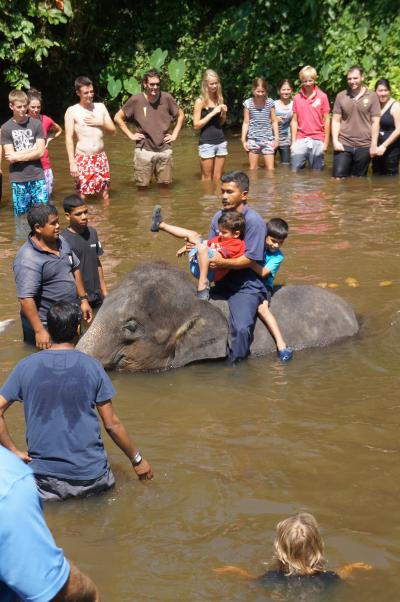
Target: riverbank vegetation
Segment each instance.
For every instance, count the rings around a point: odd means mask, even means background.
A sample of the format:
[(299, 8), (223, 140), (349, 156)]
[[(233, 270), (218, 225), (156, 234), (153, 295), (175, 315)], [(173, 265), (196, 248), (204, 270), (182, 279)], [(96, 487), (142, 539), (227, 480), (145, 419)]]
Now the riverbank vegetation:
[(306, 64), (315, 65), (319, 74), (319, 83), (332, 99), (345, 84), (345, 71), (351, 64), (358, 63), (364, 67), (369, 82), (373, 84), (378, 77), (386, 77), (393, 83), (393, 95), (400, 99), (400, 10), (392, 0), (284, 0), (145, 0), (120, 0), (112, 4), (105, 0), (0, 0), (0, 8), (2, 13), (0, 47), (3, 75), (0, 89), (4, 107), (7, 92), (12, 87), (36, 86), (44, 92), (47, 110), (56, 116), (62, 114), (66, 106), (74, 101), (73, 83), (75, 76), (84, 74), (94, 79), (99, 96), (114, 110), (131, 94), (139, 91), (139, 79), (148, 66), (159, 67), (163, 77), (163, 87), (175, 95), (186, 112), (190, 113), (199, 90), (203, 69), (211, 67), (220, 74), (232, 124), (241, 117), (243, 99), (250, 94), (251, 79), (259, 75), (265, 76), (271, 84), (271, 95), (275, 97), (276, 85), (281, 78), (289, 77), (297, 84), (297, 71)]

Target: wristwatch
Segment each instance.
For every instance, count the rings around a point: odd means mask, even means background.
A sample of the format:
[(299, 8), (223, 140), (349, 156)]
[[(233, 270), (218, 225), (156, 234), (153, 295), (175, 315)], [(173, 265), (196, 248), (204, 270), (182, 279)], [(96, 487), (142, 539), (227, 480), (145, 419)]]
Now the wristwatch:
[(133, 458), (131, 460), (132, 466), (135, 467), (139, 465), (142, 461), (142, 457), (139, 451), (137, 451)]
[(88, 300), (88, 296), (89, 295), (85, 294), (81, 296), (79, 296), (79, 300), (81, 301), (86, 300)]

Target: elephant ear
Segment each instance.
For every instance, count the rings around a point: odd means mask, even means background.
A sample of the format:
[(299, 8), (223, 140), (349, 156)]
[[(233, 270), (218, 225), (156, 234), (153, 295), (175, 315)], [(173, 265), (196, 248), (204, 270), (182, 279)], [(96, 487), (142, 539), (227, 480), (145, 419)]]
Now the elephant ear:
[(227, 320), (219, 308), (208, 302), (202, 301), (198, 301), (194, 304), (192, 315), (180, 326), (174, 335), (174, 352), (172, 361), (170, 367), (175, 368), (194, 362), (202, 360), (224, 358), (227, 354), (227, 348), (229, 329)]

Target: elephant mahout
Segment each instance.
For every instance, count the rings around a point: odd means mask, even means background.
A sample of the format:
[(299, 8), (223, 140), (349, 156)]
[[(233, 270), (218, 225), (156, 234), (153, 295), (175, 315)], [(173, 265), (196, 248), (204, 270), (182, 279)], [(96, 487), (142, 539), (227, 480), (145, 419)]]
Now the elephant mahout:
[[(125, 371), (155, 371), (181, 367), (196, 361), (226, 357), (229, 337), (228, 304), (222, 300), (202, 301), (196, 298), (194, 285), (186, 273), (165, 263), (158, 262), (145, 264), (130, 272), (108, 295), (89, 329), (78, 343), (78, 349), (97, 358), (106, 369)], [(291, 285), (282, 287), (272, 296), (271, 309), (279, 322), (287, 343), (296, 350), (309, 347), (324, 346), (357, 333), (360, 327), (352, 309), (344, 300), (330, 292), (308, 285)], [(275, 344), (266, 327), (257, 319), (250, 355), (262, 355), (276, 351)]]

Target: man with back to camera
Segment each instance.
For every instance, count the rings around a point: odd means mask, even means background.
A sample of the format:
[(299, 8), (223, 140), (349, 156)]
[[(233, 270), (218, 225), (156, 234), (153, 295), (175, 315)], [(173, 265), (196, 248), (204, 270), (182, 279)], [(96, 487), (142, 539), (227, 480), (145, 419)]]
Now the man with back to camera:
[[(139, 479), (151, 479), (153, 475), (151, 467), (134, 446), (123, 424), (114, 411), (111, 399), (116, 392), (99, 361), (74, 348), (80, 335), (81, 309), (74, 303), (59, 302), (48, 310), (47, 323), (52, 342), (51, 348), (29, 356), (18, 363), (0, 390), (0, 443), (25, 461), (31, 464), (41, 499), (61, 501), (70, 497), (84, 497), (105, 491), (114, 486), (115, 480), (107, 459), (101, 435), (98, 413), (107, 432), (114, 442), (129, 459)], [(6, 411), (14, 401), (21, 401), (24, 405), (28, 451), (24, 452), (17, 448), (8, 431), (4, 417)]]
[(337, 95), (334, 104), (332, 122), (332, 140), (334, 149), (333, 166), (333, 177), (340, 179), (351, 176), (357, 177), (366, 176), (371, 158), (376, 155), (381, 111), (379, 100), (375, 92), (368, 90), (364, 84), (364, 71), (360, 66), (356, 65), (349, 68), (347, 75), (348, 88)]
[(67, 561), (61, 548), (57, 547), (46, 523), (32, 470), (15, 455), (0, 445), (0, 598), (1, 602), (15, 602), (19, 600), (42, 602), (100, 602), (100, 596), (95, 584), (72, 563)]
[(245, 218), (245, 225), (244, 240), (246, 248), (245, 255), (234, 259), (229, 259), (216, 256), (210, 262), (211, 269), (220, 268), (229, 268), (229, 273), (214, 286), (212, 296), (222, 297), (228, 301), (230, 314), (230, 331), (231, 335), (230, 358), (233, 363), (243, 359), (249, 354), (257, 312), (258, 305), (262, 303), (266, 297), (266, 289), (262, 280), (251, 268), (252, 261), (263, 262), (266, 232), (266, 224), (259, 214), (248, 206), (247, 201), (249, 186), (249, 179), (246, 173), (235, 171), (223, 175), (221, 179), (222, 185), (222, 210), (218, 211), (213, 217), (208, 238), (212, 238), (218, 234), (218, 220), (223, 211), (235, 210), (243, 214)]
[[(178, 106), (174, 98), (168, 93), (160, 91), (160, 74), (155, 70), (150, 70), (144, 74), (142, 82), (144, 92), (131, 96), (128, 100), (116, 114), (114, 120), (121, 130), (128, 138), (136, 143), (134, 158), (134, 177), (138, 188), (148, 187), (154, 175), (158, 184), (166, 185), (172, 183), (172, 152), (171, 143), (176, 140), (184, 122), (184, 113)], [(134, 121), (138, 131), (133, 134), (126, 124), (128, 119)], [(172, 133), (169, 133), (171, 122), (176, 119), (176, 123)]]
[(18, 298), (21, 309), (21, 318), (24, 341), (42, 349), (50, 347), (51, 343), (47, 327), (47, 312), (53, 303), (60, 301), (68, 301), (80, 304), (84, 319), (88, 322), (92, 321), (93, 313), (87, 298), (79, 268), (79, 260), (71, 250), (67, 242), (59, 235), (60, 229), (57, 209), (52, 205), (34, 205), (27, 214), (27, 218), (31, 231), (26, 242), (22, 246), (17, 253), (13, 266)]
[[(109, 199), (110, 171), (108, 159), (104, 149), (103, 132), (115, 134), (115, 126), (104, 104), (93, 102), (94, 96), (94, 90), (92, 81), (88, 77), (80, 76), (75, 80), (75, 90), (80, 102), (68, 108), (65, 114), (65, 140), (71, 175), (75, 180), (77, 190), (83, 199), (88, 195), (99, 195), (105, 200)], [(77, 138), (76, 150), (74, 152), (74, 134)]]

